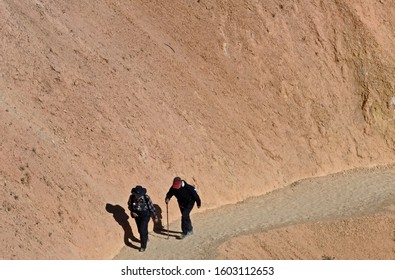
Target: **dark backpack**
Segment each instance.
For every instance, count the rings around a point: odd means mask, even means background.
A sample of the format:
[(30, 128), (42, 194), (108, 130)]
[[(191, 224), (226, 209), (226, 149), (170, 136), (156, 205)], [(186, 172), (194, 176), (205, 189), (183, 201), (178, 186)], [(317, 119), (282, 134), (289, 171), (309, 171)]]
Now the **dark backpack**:
[(144, 212), (148, 210), (149, 209), (148, 206), (147, 200), (145, 195), (143, 195), (138, 198), (137, 198), (133, 196), (132, 195), (129, 201), (129, 210), (133, 212)]

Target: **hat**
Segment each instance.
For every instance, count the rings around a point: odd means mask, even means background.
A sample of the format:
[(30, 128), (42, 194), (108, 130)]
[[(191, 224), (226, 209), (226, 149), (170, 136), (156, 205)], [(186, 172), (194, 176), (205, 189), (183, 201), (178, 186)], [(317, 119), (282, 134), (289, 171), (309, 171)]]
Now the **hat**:
[(132, 188), (131, 192), (133, 196), (134, 195), (137, 196), (141, 196), (146, 194), (146, 189), (139, 185), (135, 186), (137, 187)]
[(175, 177), (173, 181), (172, 188), (178, 189), (179, 188), (180, 188), (182, 181), (180, 177)]

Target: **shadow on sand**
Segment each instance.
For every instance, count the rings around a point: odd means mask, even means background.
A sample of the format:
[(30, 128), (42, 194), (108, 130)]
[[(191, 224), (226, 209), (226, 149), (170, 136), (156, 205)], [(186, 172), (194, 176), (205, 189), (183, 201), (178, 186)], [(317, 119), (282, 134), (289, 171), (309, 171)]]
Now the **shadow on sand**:
[(169, 230), (169, 232), (165, 227), (162, 222), (163, 217), (162, 212), (162, 210), (159, 205), (155, 204), (154, 205), (158, 218), (158, 222), (156, 223), (154, 223), (154, 227), (153, 230), (155, 233), (160, 235), (178, 238), (181, 233), (180, 231), (173, 231)]
[(139, 247), (132, 244), (130, 241), (140, 242), (133, 234), (132, 229), (128, 221), (129, 217), (126, 213), (124, 208), (122, 206), (118, 205), (114, 205), (107, 203), (105, 207), (105, 208), (107, 212), (112, 214), (114, 219), (122, 228), (124, 232), (124, 241), (125, 245), (134, 249), (139, 249)]

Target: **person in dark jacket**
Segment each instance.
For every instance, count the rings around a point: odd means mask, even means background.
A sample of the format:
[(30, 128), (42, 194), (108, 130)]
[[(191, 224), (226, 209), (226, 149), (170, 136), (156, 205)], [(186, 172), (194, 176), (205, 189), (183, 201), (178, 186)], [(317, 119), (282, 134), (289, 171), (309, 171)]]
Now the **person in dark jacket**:
[(189, 184), (184, 180), (179, 177), (174, 177), (173, 183), (168, 192), (165, 199), (166, 204), (168, 204), (171, 198), (174, 196), (177, 198), (178, 204), (182, 215), (181, 220), (181, 225), (182, 233), (180, 238), (182, 239), (188, 236), (193, 234), (193, 228), (192, 223), (190, 217), (190, 213), (194, 206), (195, 202), (196, 202), (198, 208), (202, 207), (201, 206), (201, 201), (199, 196), (195, 187)]
[(128, 208), (131, 212), (131, 215), (135, 220), (140, 236), (140, 244), (141, 242), (140, 252), (144, 252), (146, 250), (148, 239), (148, 225), (151, 215), (154, 219), (155, 223), (158, 222), (156, 211), (150, 198), (146, 193), (146, 189), (139, 185), (131, 189), (131, 194), (128, 201)]

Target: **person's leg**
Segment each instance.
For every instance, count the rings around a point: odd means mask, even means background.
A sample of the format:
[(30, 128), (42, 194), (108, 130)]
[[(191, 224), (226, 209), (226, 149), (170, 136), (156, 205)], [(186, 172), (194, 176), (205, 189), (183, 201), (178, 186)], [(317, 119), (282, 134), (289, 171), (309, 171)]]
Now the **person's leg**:
[(182, 216), (181, 221), (182, 219), (182, 233), (183, 235), (187, 235), (188, 233), (192, 233), (193, 229), (192, 224), (190, 217), (190, 213), (194, 205), (192, 204), (193, 205), (189, 205), (181, 209)]
[(141, 248), (145, 248), (144, 249), (147, 247), (148, 235), (148, 225), (150, 218), (149, 211), (147, 214), (141, 217), (141, 221), (139, 230), (140, 230)]
[(138, 231), (140, 235), (140, 241), (141, 239), (141, 234), (140, 230), (141, 218), (139, 215), (138, 217), (134, 218)]
[(180, 206), (181, 218), (181, 227), (182, 235), (186, 235), (187, 231), (186, 227), (185, 223), (186, 225), (186, 218), (183, 216), (185, 216), (184, 211), (185, 213), (185, 208)]

